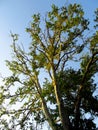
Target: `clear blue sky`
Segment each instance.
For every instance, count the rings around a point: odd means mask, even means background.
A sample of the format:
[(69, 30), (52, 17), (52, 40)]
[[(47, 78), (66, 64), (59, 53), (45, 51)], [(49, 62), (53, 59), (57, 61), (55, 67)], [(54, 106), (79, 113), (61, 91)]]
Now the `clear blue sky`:
[(45, 13), (45, 12), (51, 9), (51, 6), (53, 3), (59, 6), (61, 6), (67, 3), (73, 2), (80, 3), (83, 7), (85, 11), (86, 16), (92, 19), (93, 15), (93, 11), (98, 7), (98, 0), (63, 0), (0, 0), (0, 72), (7, 73), (4, 70), (4, 60), (10, 57), (10, 46), (11, 42), (10, 31), (12, 31), (14, 33), (18, 33), (20, 36), (20, 41), (25, 44), (26, 47), (29, 43), (28, 35), (25, 31), (25, 28), (30, 25), (29, 24), (31, 20), (31, 16), (35, 13), (36, 13), (40, 12), (43, 16)]
[(36, 13), (40, 12), (43, 16), (45, 13), (45, 12), (51, 9), (51, 6), (53, 3), (59, 6), (61, 6), (67, 3), (73, 2), (80, 3), (83, 7), (85, 11), (86, 16), (92, 19), (93, 15), (93, 11), (98, 7), (98, 0), (63, 0), (0, 0), (0, 71), (4, 70), (4, 60), (10, 57), (10, 51), (9, 47), (11, 43), (10, 31), (12, 31), (14, 33), (18, 33), (20, 36), (20, 41), (25, 44), (26, 47), (29, 43), (28, 34), (25, 32), (25, 28), (30, 25), (29, 24), (31, 20), (31, 16), (35, 13)]
[(10, 31), (11, 31), (20, 35), (20, 40), (18, 40), (24, 44), (24, 46), (28, 46), (28, 45), (30, 42), (29, 35), (25, 32), (25, 28), (28, 27), (31, 20), (31, 16), (35, 13), (41, 12), (40, 13), (43, 15), (48, 11), (51, 9), (51, 5), (54, 4), (61, 6), (68, 3), (69, 5), (70, 1), (72, 3), (76, 3), (74, 2), (81, 4), (83, 8), (85, 11), (85, 16), (91, 19), (90, 20), (94, 19), (93, 18), (93, 13), (96, 8), (98, 8), (98, 0), (0, 0), (0, 73), (3, 73), (1, 74), (6, 75), (8, 72), (8, 70), (5, 65), (5, 60), (10, 58), (11, 51), (10, 47), (12, 40), (11, 42)]

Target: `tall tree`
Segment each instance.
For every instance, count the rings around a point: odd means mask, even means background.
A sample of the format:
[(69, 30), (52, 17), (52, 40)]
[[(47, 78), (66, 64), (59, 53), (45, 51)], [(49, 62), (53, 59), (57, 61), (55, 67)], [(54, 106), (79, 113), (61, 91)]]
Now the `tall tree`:
[[(89, 21), (84, 17), (84, 12), (79, 4), (71, 4), (66, 7), (62, 5), (61, 9), (54, 5), (52, 5), (52, 9), (53, 10), (49, 11), (42, 22), (40, 14), (34, 14), (33, 19), (29, 28), (27, 28), (27, 32), (30, 33), (32, 40), (29, 50), (29, 52), (25, 52), (25, 50), (16, 44), (18, 38), (17, 34), (12, 34), (13, 42), (12, 49), (13, 47), (13, 57), (12, 61), (6, 61), (7, 65), (11, 71), (12, 75), (3, 79), (5, 84), (2, 88), (0, 103), (2, 104), (8, 100), (10, 108), (10, 110), (2, 106), (1, 113), (1, 120), (4, 114), (14, 116), (14, 122), (15, 126), (20, 125), (20, 129), (33, 129), (32, 124), (32, 120), (35, 120), (37, 124), (42, 124), (47, 121), (52, 130), (84, 130), (95, 129), (95, 125), (93, 121), (94, 117), (98, 115), (98, 97), (93, 95), (96, 89), (96, 84), (94, 84), (93, 76), (98, 72), (98, 30), (90, 37), (84, 37), (88, 30)], [(72, 69), (74, 62), (76, 65), (78, 64), (77, 70)], [(20, 107), (15, 109), (11, 106), (17, 106), (17, 102), (20, 103)], [(92, 116), (92, 118), (87, 119), (85, 115), (87, 113)], [(98, 22), (98, 11), (96, 11), (96, 17), (95, 21)], [(42, 77), (44, 78), (43, 83), (42, 82)], [(97, 23), (95, 26), (97, 30)], [(45, 75), (42, 75), (44, 71)], [(94, 105), (91, 104), (94, 103)]]

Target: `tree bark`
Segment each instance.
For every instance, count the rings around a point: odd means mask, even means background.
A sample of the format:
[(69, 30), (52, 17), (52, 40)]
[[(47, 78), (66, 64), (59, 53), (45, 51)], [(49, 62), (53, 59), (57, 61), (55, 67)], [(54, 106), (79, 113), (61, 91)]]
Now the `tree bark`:
[(42, 98), (42, 104), (44, 113), (47, 120), (52, 130), (58, 130), (55, 123), (54, 122), (52, 118), (50, 113), (49, 113), (48, 109), (44, 100)]
[(42, 92), (40, 84), (38, 80), (38, 79), (37, 77), (36, 83), (38, 91), (39, 94), (42, 102), (42, 108), (46, 118), (52, 130), (58, 130), (56, 125), (50, 113), (49, 114), (49, 110), (48, 110), (46, 102), (43, 96), (42, 97)]
[(75, 105), (75, 129), (78, 130), (79, 128), (80, 115), (80, 110), (81, 98), (79, 94)]
[(60, 92), (56, 81), (55, 74), (53, 71), (53, 77), (52, 81), (53, 79), (53, 84), (56, 98), (57, 104), (58, 104), (59, 114), (62, 124), (63, 128), (63, 130), (69, 130), (69, 126), (70, 122), (69, 121), (69, 117), (67, 111), (67, 109), (64, 105)]

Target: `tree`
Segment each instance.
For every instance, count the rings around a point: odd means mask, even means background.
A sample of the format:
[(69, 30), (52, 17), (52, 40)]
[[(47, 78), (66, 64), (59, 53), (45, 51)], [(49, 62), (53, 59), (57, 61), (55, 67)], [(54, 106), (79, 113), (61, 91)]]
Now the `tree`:
[[(20, 129), (27, 129), (26, 127), (30, 127), (28, 129), (33, 129), (32, 124), (33, 120), (38, 124), (43, 125), (43, 123), (47, 121), (52, 130), (94, 130), (96, 127), (93, 121), (94, 118), (98, 116), (98, 96), (94, 96), (93, 93), (95, 92), (97, 84), (94, 83), (94, 77), (98, 70), (98, 31), (96, 31), (91, 36), (85, 37), (85, 35), (89, 30), (89, 22), (84, 16), (84, 12), (79, 4), (71, 4), (66, 7), (62, 5), (61, 9), (54, 5), (52, 5), (52, 9), (47, 15), (42, 22), (40, 14), (34, 14), (33, 19), (29, 28), (27, 28), (27, 32), (30, 33), (32, 40), (29, 50), (29, 52), (25, 52), (24, 48), (20, 47), (16, 43), (18, 39), (18, 34), (12, 34), (13, 42), (12, 49), (13, 47), (13, 57), (12, 61), (6, 61), (7, 65), (13, 74), (3, 79), (5, 84), (2, 88), (1, 97), (0, 103), (3, 104), (7, 100), (8, 100), (10, 107), (20, 102), (20, 106), (19, 109), (11, 109), (9, 110), (3, 106), (0, 115), (1, 113), (1, 119), (4, 114), (11, 116), (13, 115), (15, 119), (15, 125), (20, 125)], [(95, 22), (98, 22), (98, 10), (95, 11), (96, 17)], [(76, 71), (73, 67), (73, 63), (79, 65)], [(85, 115), (88, 113), (93, 117), (88, 119), (87, 119)], [(43, 83), (42, 84), (40, 76), (44, 77)], [(44, 27), (42, 28), (41, 22), (43, 23)], [(97, 29), (97, 23), (94, 28)], [(11, 93), (11, 89), (15, 91)], [(46, 74), (43, 76), (43, 72)], [(68, 64), (71, 63), (72, 65)]]

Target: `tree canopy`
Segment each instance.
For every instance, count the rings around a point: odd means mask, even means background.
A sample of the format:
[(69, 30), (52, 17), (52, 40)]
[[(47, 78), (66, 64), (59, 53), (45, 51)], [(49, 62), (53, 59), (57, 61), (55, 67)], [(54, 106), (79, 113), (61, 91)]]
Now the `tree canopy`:
[[(31, 42), (28, 53), (25, 49), (17, 44), (18, 38), (18, 34), (11, 34), (13, 39), (12, 50), (13, 52), (11, 61), (7, 60), (6, 63), (8, 67), (11, 71), (11, 75), (3, 79), (4, 85), (0, 89), (0, 103), (1, 107), (0, 116), (0, 128), (1, 130), (5, 129), (9, 130), (11, 126), (22, 130), (30, 130), (37, 129), (38, 124), (41, 128), (47, 122), (52, 130), (95, 130), (96, 126), (94, 120), (98, 115), (98, 94), (94, 94), (97, 88), (94, 78), (98, 72), (98, 33), (97, 29), (98, 25), (98, 8), (95, 12), (94, 27), (94, 32), (89, 36), (90, 29), (89, 27), (90, 21), (84, 17), (84, 12), (81, 6), (77, 4), (71, 4), (67, 6), (63, 6), (60, 8), (53, 4), (51, 11), (42, 19), (40, 14), (34, 14), (29, 28), (25, 30), (30, 34)], [(8, 122), (3, 116), (8, 116), (10, 120), (8, 125)], [(78, 68), (73, 68), (75, 64)], [(19, 107), (16, 105), (19, 104)], [(87, 117), (86, 115), (90, 115)]]

